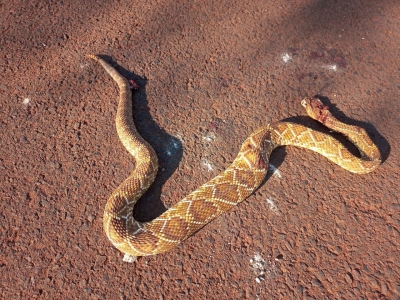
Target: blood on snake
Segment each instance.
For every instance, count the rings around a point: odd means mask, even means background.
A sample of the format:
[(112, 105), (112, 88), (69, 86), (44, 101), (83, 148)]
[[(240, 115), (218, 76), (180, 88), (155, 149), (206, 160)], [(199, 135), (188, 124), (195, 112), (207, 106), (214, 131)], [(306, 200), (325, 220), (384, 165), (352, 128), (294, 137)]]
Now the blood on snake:
[(381, 153), (363, 128), (343, 123), (336, 119), (318, 98), (305, 98), (300, 102), (309, 116), (334, 131), (342, 133), (359, 149), (360, 157), (354, 155), (342, 144), (331, 136), (299, 124), (280, 121), (262, 126), (254, 131), (243, 143), (236, 158), (226, 170), (198, 188), (152, 221), (143, 224), (135, 220), (132, 213), (136, 203), (153, 182), (158, 170), (158, 160), (154, 150), (139, 134), (135, 126), (132, 113), (132, 95), (131, 88), (137, 88), (136, 83), (131, 83), (106, 61), (95, 54), (87, 56), (97, 61), (116, 82), (120, 90), (116, 119), (117, 132), (122, 143), (135, 161), (135, 167), (131, 174), (114, 190), (108, 200), (104, 211), (103, 224), (106, 235), (113, 245), (125, 254), (124, 261), (133, 262), (137, 257), (158, 254), (172, 249), (221, 214), (240, 203), (252, 194), (263, 182), (268, 170), (269, 157), (275, 148), (289, 145), (312, 150), (322, 155), (347, 171), (358, 174), (366, 174), (376, 169), (381, 163)]

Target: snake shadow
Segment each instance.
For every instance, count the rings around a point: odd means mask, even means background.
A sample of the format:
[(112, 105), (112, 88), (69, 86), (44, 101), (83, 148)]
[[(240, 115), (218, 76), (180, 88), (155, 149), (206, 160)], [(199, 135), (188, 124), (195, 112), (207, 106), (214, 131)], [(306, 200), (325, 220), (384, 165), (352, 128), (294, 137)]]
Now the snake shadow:
[(112, 65), (125, 77), (129, 80), (133, 79), (139, 87), (138, 90), (132, 91), (133, 115), (135, 125), (139, 133), (153, 148), (157, 155), (159, 163), (159, 170), (154, 182), (142, 197), (137, 202), (134, 209), (134, 218), (140, 222), (149, 222), (157, 217), (167, 210), (167, 209), (160, 199), (163, 185), (168, 180), (178, 167), (183, 155), (183, 149), (180, 140), (170, 135), (155, 122), (151, 115), (149, 110), (146, 89), (147, 79), (136, 74), (118, 65), (110, 56), (102, 55), (100, 56)]

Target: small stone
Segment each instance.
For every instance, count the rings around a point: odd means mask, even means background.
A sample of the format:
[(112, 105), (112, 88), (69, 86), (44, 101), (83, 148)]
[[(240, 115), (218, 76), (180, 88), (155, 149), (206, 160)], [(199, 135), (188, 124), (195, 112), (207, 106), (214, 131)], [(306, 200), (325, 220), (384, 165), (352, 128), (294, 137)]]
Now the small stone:
[(55, 161), (50, 161), (49, 164), (50, 167), (55, 169), (59, 169), (61, 166), (61, 164)]

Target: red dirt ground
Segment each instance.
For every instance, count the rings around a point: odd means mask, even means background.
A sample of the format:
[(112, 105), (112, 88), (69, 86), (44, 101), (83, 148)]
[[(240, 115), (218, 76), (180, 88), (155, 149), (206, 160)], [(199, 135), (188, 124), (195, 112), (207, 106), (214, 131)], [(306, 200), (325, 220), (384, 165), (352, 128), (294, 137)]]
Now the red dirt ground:
[[(0, 298), (5, 299), (385, 299), (400, 299), (400, 204), (399, 199), (400, 97), (400, 6), (398, 0), (364, 1), (291, 0), (265, 1), (42, 1), (3, 1), (0, 5), (0, 93), (1, 97), (0, 126), (0, 190), (1, 194), (0, 219)], [(304, 114), (299, 101), (304, 97), (319, 94), (332, 104), (334, 115), (347, 120), (344, 114), (366, 128), (379, 147), (385, 160), (375, 172), (367, 175), (352, 175), (310, 151), (288, 147), (275, 150), (271, 162), (279, 170), (251, 197), (204, 228), (177, 248), (165, 254), (142, 258), (133, 264), (123, 263), (121, 254), (108, 241), (102, 230), (103, 208), (110, 193), (127, 176), (134, 165), (118, 139), (114, 125), (118, 88), (101, 67), (84, 57), (89, 53), (110, 55), (142, 87), (133, 97), (136, 123), (140, 132), (155, 148), (160, 158), (161, 171), (155, 185), (134, 212), (142, 221), (153, 218), (200, 185), (222, 171), (236, 155), (242, 141), (261, 124)]]

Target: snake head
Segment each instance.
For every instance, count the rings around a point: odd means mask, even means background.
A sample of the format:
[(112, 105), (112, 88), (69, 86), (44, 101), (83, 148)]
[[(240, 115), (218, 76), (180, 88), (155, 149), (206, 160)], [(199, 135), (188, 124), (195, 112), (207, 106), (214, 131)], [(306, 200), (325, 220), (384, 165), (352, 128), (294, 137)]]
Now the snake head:
[(312, 98), (306, 98), (301, 101), (301, 104), (305, 109), (308, 115), (309, 116), (315, 120), (319, 121), (323, 124), (325, 124), (328, 117), (332, 117), (329, 111), (329, 107), (324, 105), (323, 104), (320, 99), (314, 97)]

